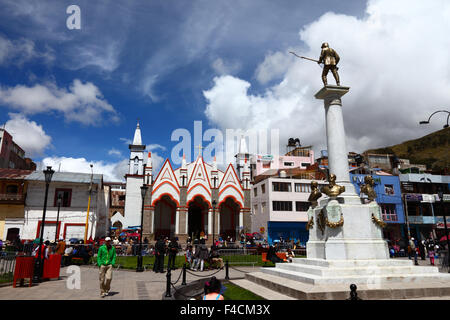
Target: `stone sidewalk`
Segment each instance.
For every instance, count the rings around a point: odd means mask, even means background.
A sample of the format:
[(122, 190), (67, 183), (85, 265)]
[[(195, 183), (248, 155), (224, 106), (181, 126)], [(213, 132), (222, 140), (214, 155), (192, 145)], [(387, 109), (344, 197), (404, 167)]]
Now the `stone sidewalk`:
[[(67, 273), (67, 267), (61, 269), (61, 280), (52, 280), (28, 287), (28, 280), (25, 281), (25, 286), (13, 288), (12, 285), (4, 287), (0, 287), (0, 300), (31, 300), (35, 299), (44, 300), (162, 300), (166, 290), (166, 273), (162, 274), (149, 271), (138, 273), (133, 270), (114, 270), (111, 291), (112, 295), (102, 298), (100, 296), (98, 267), (93, 266), (80, 266), (81, 274), (81, 289), (68, 289), (67, 284), (68, 276), (72, 275)], [(225, 279), (225, 269), (213, 274), (218, 270), (206, 270), (202, 272), (199, 271), (187, 273), (187, 283), (214, 275), (219, 279)], [(237, 267), (234, 270), (230, 265), (229, 273), (230, 279), (243, 279), (245, 276), (245, 272), (254, 272), (259, 270), (259, 267)], [(180, 276), (182, 269), (172, 270), (171, 282), (174, 283), (178, 280), (174, 287), (181, 285), (182, 279)], [(173, 287), (170, 293), (174, 294)]]

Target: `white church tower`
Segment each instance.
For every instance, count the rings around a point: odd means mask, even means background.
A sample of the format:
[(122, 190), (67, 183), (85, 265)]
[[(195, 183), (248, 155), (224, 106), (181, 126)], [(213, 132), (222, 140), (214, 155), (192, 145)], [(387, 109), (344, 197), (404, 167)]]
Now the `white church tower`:
[(236, 159), (236, 163), (237, 175), (242, 182), (245, 177), (244, 176), (244, 171), (248, 170), (249, 172), (249, 168), (245, 168), (247, 160), (248, 162), (249, 160), (249, 155), (246, 143), (245, 137), (242, 134), (240, 141), (238, 154), (235, 155)]
[(126, 191), (124, 217), (125, 219), (124, 228), (140, 226), (141, 217), (142, 199), (140, 187), (144, 184), (144, 154), (146, 146), (142, 144), (141, 133), (139, 123), (137, 123), (133, 141), (129, 146), (130, 151), (129, 166), (128, 172), (125, 176), (126, 180)]

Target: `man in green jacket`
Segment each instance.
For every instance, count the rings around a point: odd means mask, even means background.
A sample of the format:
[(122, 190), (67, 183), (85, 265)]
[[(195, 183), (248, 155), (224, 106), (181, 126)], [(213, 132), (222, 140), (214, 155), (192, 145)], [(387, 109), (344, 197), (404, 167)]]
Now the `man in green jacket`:
[(116, 252), (115, 247), (111, 245), (111, 237), (105, 237), (105, 243), (99, 249), (97, 259), (97, 263), (99, 267), (99, 273), (101, 296), (102, 298), (108, 295), (110, 290), (110, 286), (112, 279), (112, 269), (116, 259)]

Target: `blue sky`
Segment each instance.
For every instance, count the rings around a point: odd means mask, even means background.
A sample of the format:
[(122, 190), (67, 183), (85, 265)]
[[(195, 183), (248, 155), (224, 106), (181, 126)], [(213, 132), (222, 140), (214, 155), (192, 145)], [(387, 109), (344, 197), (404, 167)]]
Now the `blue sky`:
[[(396, 7), (391, 11), (386, 1), (340, 1), (336, 0), (298, 1), (243, 0), (239, 1), (162, 0), (110, 1), (32, 1), (0, 0), (0, 123), (4, 123), (35, 161), (56, 164), (67, 158), (73, 158), (63, 169), (84, 171), (83, 166), (90, 162), (96, 163), (94, 170), (104, 171), (112, 179), (121, 176), (129, 151), (125, 139), (132, 139), (138, 117), (141, 125), (143, 142), (151, 147), (157, 159), (170, 157), (170, 151), (177, 142), (170, 141), (171, 133), (178, 128), (193, 129), (195, 119), (203, 122), (203, 130), (210, 128), (246, 127), (238, 122), (242, 108), (239, 103), (229, 109), (230, 120), (220, 115), (223, 104), (221, 96), (231, 99), (240, 95), (228, 89), (244, 90), (248, 108), (261, 109), (257, 102), (275, 96), (272, 113), (278, 113), (287, 96), (275, 94), (290, 80), (290, 70), (304, 70), (305, 78), (314, 67), (314, 82), (300, 78), (299, 92), (317, 91), (320, 87), (320, 72), (315, 64), (303, 65), (287, 54), (289, 48), (318, 57), (321, 42), (328, 41), (333, 45), (342, 37), (341, 56), (353, 57), (360, 49), (354, 47), (358, 37), (376, 37), (377, 41), (391, 41), (369, 33), (361, 34), (350, 25), (356, 22), (369, 27), (384, 14), (396, 14)], [(358, 145), (374, 147), (392, 140), (392, 144), (418, 134), (412, 125), (377, 140), (374, 133), (360, 139), (364, 124), (347, 130), (352, 150)], [(67, 6), (77, 4), (81, 10), (81, 30), (69, 30), (66, 26)], [(320, 140), (315, 140), (299, 129), (290, 129), (280, 134), (283, 139), (289, 135), (299, 136), (307, 144), (313, 144), (320, 149), (325, 141), (324, 133)], [(300, 111), (310, 102), (297, 95), (293, 101), (297, 107), (291, 111), (302, 117)], [(347, 62), (348, 78), (354, 81), (350, 86), (356, 86), (358, 70)], [(316, 113), (320, 119), (314, 124), (318, 131), (323, 129), (323, 113)], [(346, 115), (346, 123), (356, 122), (361, 115)], [(396, 97), (390, 97), (393, 104), (409, 103)], [(278, 124), (268, 123), (264, 128), (284, 128)], [(398, 25), (399, 35), (408, 29)], [(284, 119), (292, 119), (292, 115), (286, 114)], [(415, 10), (404, 14), (415, 15)], [(343, 33), (339, 34), (340, 23)]]

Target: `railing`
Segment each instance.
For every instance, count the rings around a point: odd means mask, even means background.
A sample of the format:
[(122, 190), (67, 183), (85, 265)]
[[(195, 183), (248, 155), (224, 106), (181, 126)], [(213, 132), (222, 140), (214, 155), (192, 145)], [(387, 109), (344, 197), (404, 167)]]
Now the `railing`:
[(14, 252), (3, 252), (3, 250), (0, 254), (0, 283), (8, 282), (12, 282), (14, 273), (16, 258), (16, 253)]
[(23, 194), (0, 194), (0, 201), (23, 201), (24, 199), (24, 198)]

